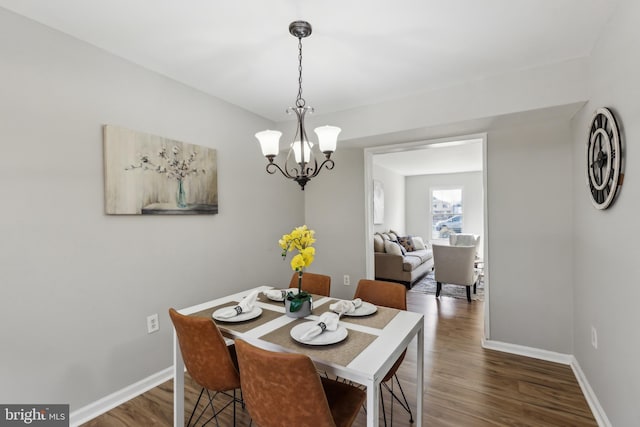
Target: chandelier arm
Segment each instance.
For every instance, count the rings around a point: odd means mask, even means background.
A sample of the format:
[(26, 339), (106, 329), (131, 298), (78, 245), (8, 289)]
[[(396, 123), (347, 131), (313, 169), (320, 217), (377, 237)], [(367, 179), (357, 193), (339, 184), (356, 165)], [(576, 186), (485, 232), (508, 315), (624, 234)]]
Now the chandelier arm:
[(317, 160), (315, 156), (316, 155), (311, 154), (313, 161), (314, 165), (313, 168), (307, 165), (311, 164), (311, 160), (305, 164), (308, 166), (304, 169), (304, 176), (306, 176), (310, 178), (317, 176), (318, 166)]
[(294, 179), (294, 177), (283, 170), (280, 166), (275, 163), (270, 163), (266, 165), (266, 169), (267, 173), (271, 174), (275, 174), (277, 170), (281, 172), (283, 176), (290, 179)]
[[(317, 166), (316, 167), (316, 168), (311, 175), (308, 175), (309, 178), (314, 178), (314, 177), (318, 176), (323, 167), (328, 170), (332, 170), (334, 167), (334, 161), (330, 159), (326, 159), (321, 163), (319, 167)], [(317, 165), (317, 161), (316, 164)]]

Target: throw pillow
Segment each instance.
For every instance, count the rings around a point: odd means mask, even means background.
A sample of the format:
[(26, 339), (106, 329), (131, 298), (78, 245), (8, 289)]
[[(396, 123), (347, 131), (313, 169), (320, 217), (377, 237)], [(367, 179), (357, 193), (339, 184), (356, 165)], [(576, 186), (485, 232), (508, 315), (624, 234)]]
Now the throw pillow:
[(424, 242), (421, 237), (417, 236), (413, 236), (411, 239), (414, 246), (416, 250), (426, 249)]
[(416, 249), (413, 243), (411, 236), (406, 236), (404, 237), (400, 237), (399, 236), (398, 241), (402, 247), (403, 246), (406, 251), (408, 252), (412, 252), (416, 250)]
[(385, 252), (390, 254), (397, 255), (403, 255), (402, 250), (403, 248), (398, 244), (394, 242), (387, 240), (385, 240), (384, 244), (385, 248)]
[(379, 234), (376, 233), (374, 236), (374, 252), (384, 252), (385, 250), (384, 245), (384, 241), (383, 237)]
[(398, 241), (398, 235), (390, 231), (388, 234), (390, 240), (396, 242)]
[(401, 243), (395, 242), (396, 244), (400, 249), (403, 256), (407, 254), (407, 253), (406, 249), (400, 244)]

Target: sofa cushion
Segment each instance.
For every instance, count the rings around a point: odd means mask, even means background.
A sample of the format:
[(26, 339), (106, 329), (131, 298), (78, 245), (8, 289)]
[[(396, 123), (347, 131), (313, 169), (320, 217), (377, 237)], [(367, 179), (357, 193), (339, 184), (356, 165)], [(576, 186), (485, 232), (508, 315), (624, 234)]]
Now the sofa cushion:
[(403, 270), (409, 272), (410, 272), (419, 267), (423, 263), (422, 259), (418, 256), (412, 256), (408, 254), (404, 257), (403, 262)]
[(415, 250), (416, 249), (410, 236), (406, 236), (404, 237), (400, 237), (398, 238), (398, 242), (404, 247), (407, 252), (411, 252)]
[(398, 236), (397, 234), (390, 231), (386, 234), (388, 235), (390, 240), (396, 242), (398, 242)]
[(412, 256), (417, 258), (421, 260), (421, 262), (425, 262), (433, 258), (433, 251), (430, 249), (421, 249), (423, 250), (418, 250), (411, 252), (406, 253), (406, 257)]
[(384, 241), (383, 237), (379, 234), (377, 232), (374, 236), (374, 252), (385, 252)]

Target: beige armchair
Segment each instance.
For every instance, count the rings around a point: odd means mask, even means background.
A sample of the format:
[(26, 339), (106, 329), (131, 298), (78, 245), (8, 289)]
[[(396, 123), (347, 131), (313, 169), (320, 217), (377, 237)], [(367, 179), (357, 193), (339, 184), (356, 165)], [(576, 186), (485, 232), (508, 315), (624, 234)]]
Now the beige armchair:
[(452, 284), (466, 287), (467, 300), (471, 303), (471, 296), (470, 291), (472, 285), (475, 293), (478, 279), (478, 274), (475, 268), (476, 246), (447, 246), (434, 244), (433, 247), (435, 278), (437, 284), (436, 297), (439, 297), (442, 288), (442, 284)]
[(452, 246), (476, 246), (476, 256), (479, 252), (480, 244), (480, 236), (473, 234), (462, 234), (451, 233), (449, 236), (449, 244)]

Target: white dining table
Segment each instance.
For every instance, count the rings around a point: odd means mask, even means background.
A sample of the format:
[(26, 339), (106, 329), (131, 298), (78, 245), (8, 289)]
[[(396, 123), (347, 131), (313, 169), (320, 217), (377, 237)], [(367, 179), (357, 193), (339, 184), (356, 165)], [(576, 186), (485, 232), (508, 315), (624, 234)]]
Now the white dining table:
[[(417, 313), (394, 309), (393, 317), (383, 326), (376, 327), (368, 325), (377, 323), (366, 319), (373, 320), (376, 314), (358, 319), (358, 323), (343, 321), (339, 322), (353, 334), (362, 333), (372, 335), (372, 341), (351, 360), (344, 364), (332, 360), (332, 346), (315, 346), (309, 355), (318, 369), (340, 377), (366, 386), (367, 427), (379, 426), (379, 405), (380, 399), (379, 386), (382, 379), (413, 339), (417, 339), (416, 347), (416, 394), (415, 427), (422, 427), (424, 344), (424, 315)], [(218, 322), (218, 326), (225, 337), (233, 339), (240, 338), (260, 347), (273, 351), (305, 353), (305, 346), (294, 349), (270, 341), (267, 335), (297, 320), (285, 315), (284, 306), (266, 302), (257, 301), (255, 306), (271, 311), (270, 315), (273, 319), (241, 332), (231, 323)], [(174, 329), (174, 427), (184, 427), (184, 378), (185, 368), (176, 334)], [(253, 291), (262, 291), (274, 288), (270, 286), (264, 286), (244, 291), (178, 310), (182, 315), (193, 315), (214, 307), (237, 302)], [(331, 297), (322, 297), (314, 299), (314, 308), (336, 299)], [(320, 316), (310, 315), (304, 319), (317, 320)], [(343, 346), (349, 346), (349, 336)], [(379, 310), (393, 310), (385, 307)]]

